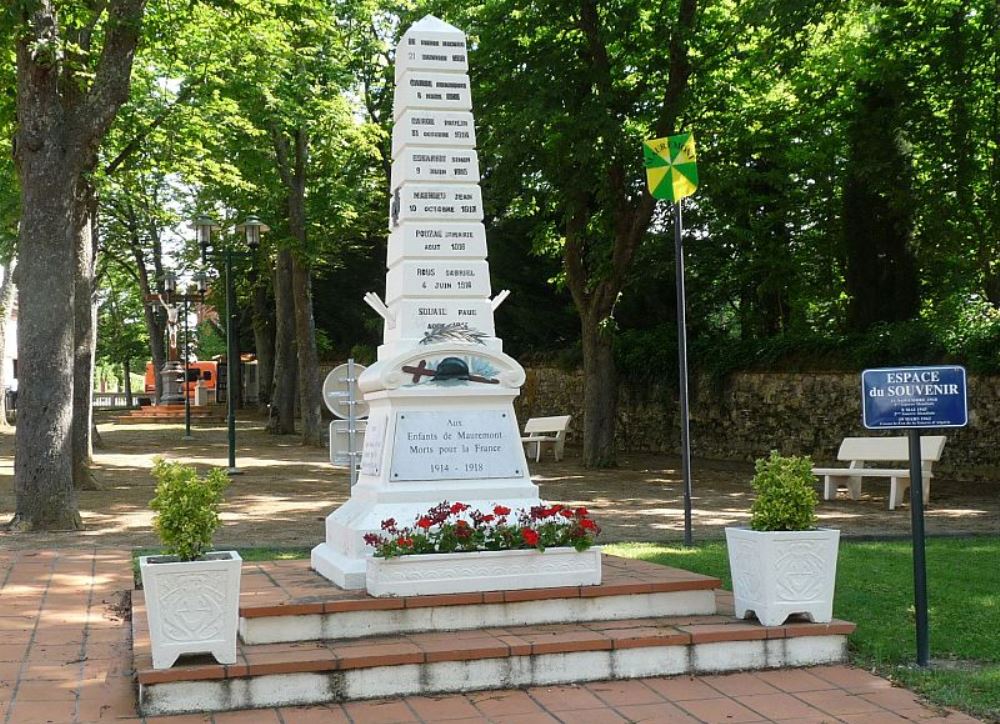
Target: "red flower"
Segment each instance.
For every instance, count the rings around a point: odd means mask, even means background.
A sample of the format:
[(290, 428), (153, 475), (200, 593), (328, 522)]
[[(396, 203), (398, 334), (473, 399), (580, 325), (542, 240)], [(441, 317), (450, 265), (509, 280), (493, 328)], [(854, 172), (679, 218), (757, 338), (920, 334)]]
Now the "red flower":
[(486, 514), (481, 517), (481, 521), (487, 523), (491, 522), (495, 519), (495, 515), (491, 514)]
[(584, 507), (578, 507), (575, 511), (575, 515), (582, 517), (589, 515), (588, 509)]
[(430, 528), (433, 524), (431, 519), (426, 516), (422, 516), (424, 517), (419, 518), (416, 525), (421, 528), (426, 529)]
[(493, 513), (498, 516), (505, 516), (511, 513), (511, 509), (501, 505), (496, 505), (493, 509)]
[(574, 513), (568, 509), (563, 509), (559, 511), (559, 515), (565, 518), (569, 519), (574, 517)]
[(460, 529), (464, 529), (468, 528), (468, 523), (464, 520), (460, 520), (456, 522), (456, 527)]
[(412, 547), (413, 543), (413, 539), (405, 537), (399, 537), (396, 541), (397, 545), (404, 547)]
[(450, 506), (450, 512), (453, 514), (457, 514), (466, 510), (471, 506), (458, 502), (455, 503)]
[(394, 529), (396, 526), (396, 522), (394, 518), (389, 518), (381, 522), (381, 529), (386, 531)]
[(369, 545), (373, 546), (377, 546), (381, 544), (383, 540), (381, 536), (375, 533), (366, 533), (364, 536), (364, 541)]
[(597, 524), (591, 519), (587, 518), (580, 521), (580, 526), (587, 530), (598, 530)]
[(535, 531), (528, 528), (523, 528), (521, 534), (523, 539), (528, 545), (533, 546), (537, 545), (539, 538), (539, 534)]

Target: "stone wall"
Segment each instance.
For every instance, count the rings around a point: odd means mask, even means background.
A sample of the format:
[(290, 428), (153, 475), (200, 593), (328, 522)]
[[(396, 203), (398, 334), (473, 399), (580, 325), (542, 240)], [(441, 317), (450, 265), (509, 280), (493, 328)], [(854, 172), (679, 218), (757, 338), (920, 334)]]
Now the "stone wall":
[[(691, 381), (692, 451), (697, 457), (726, 460), (752, 460), (775, 448), (786, 454), (810, 454), (819, 465), (833, 462), (842, 437), (878, 434), (864, 429), (861, 423), (860, 374), (824, 373), (747, 373), (734, 374), (719, 384), (704, 376)], [(938, 470), (952, 479), (1000, 481), (1000, 377), (972, 375), (969, 379), (969, 427), (941, 431), (949, 438)], [(622, 386), (616, 437), (620, 450), (679, 453), (678, 403), (675, 390), (665, 386)], [(583, 373), (549, 368), (530, 368), (517, 405), (518, 420), (547, 415), (570, 414), (574, 416), (569, 442), (577, 444), (582, 427)]]

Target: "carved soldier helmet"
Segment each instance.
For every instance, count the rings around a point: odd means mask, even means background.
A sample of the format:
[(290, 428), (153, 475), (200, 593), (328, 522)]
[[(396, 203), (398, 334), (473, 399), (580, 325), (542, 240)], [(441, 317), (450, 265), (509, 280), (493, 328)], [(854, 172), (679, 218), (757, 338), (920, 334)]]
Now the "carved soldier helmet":
[(446, 357), (437, 366), (433, 381), (462, 380), (469, 380), (470, 374), (469, 367), (465, 361), (456, 357)]

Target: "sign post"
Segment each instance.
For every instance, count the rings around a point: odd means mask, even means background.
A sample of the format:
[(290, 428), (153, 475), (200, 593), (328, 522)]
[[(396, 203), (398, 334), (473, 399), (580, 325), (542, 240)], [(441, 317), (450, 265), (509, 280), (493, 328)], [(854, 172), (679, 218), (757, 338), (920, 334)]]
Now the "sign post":
[(864, 426), (869, 429), (906, 429), (909, 443), (910, 474), (911, 528), (913, 547), (914, 585), (916, 625), (917, 664), (926, 667), (929, 660), (929, 629), (926, 572), (921, 441), (920, 430), (925, 428), (946, 427), (964, 427), (968, 420), (966, 374), (964, 368), (956, 366), (869, 369), (862, 372), (862, 402)]

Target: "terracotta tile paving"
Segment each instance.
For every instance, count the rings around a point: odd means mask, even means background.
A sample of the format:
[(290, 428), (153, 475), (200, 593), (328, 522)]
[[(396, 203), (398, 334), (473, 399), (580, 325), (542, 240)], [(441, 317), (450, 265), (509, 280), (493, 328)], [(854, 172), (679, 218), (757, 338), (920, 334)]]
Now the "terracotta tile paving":
[[(123, 551), (94, 550), (0, 552), (0, 724), (88, 724), (102, 722), (149, 724), (219, 724), (231, 722), (301, 724), (322, 723), (465, 722), (516, 724), (520, 722), (750, 722), (754, 721), (863, 723), (917, 721), (927, 724), (965, 724), (977, 721), (958, 712), (940, 711), (923, 705), (914, 695), (864, 671), (842, 666), (697, 677), (665, 677), (436, 696), (420, 696), (320, 706), (284, 707), (251, 711), (142, 718), (136, 713), (136, 663), (146, 663), (148, 646), (140, 640), (133, 660), (132, 628), (124, 618), (132, 577), (129, 555)], [(187, 665), (207, 675), (245, 675), (248, 667), (281, 667), (294, 657), (307, 657), (318, 668), (355, 664), (372, 654), (371, 647), (355, 641), (334, 644), (276, 644), (245, 651), (239, 664), (222, 669), (207, 656)], [(557, 639), (572, 647), (575, 634), (564, 626), (536, 626), (521, 639), (502, 628), (451, 636), (452, 649), (461, 653), (480, 646), (528, 647), (549, 645)], [(667, 628), (649, 620), (595, 624), (590, 632), (612, 646), (635, 637), (677, 635), (677, 627), (713, 626), (718, 619), (690, 616)], [(429, 634), (422, 644), (419, 635), (384, 640), (377, 648), (386, 657), (417, 661), (446, 654), (448, 638)], [(622, 585), (640, 583), (650, 572), (642, 565), (611, 559), (607, 569)], [(309, 591), (309, 574), (283, 561), (267, 568), (268, 575), (286, 574), (299, 594)], [(262, 571), (253, 584), (273, 596)], [(140, 638), (146, 635), (143, 615), (133, 622)], [(772, 635), (787, 635), (791, 625), (779, 628)]]

